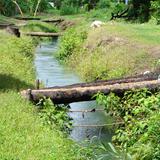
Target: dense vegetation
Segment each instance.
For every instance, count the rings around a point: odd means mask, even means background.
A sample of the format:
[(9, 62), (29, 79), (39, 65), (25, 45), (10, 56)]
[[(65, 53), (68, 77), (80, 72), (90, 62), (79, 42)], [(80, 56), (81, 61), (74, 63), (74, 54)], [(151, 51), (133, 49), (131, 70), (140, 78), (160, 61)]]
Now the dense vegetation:
[[(105, 159), (109, 157), (111, 159), (156, 160), (160, 160), (160, 109), (159, 105), (160, 101), (160, 93), (151, 93), (145, 89), (141, 90), (135, 90), (125, 93), (124, 97), (119, 97), (111, 93), (108, 97), (100, 93), (97, 94), (97, 103), (103, 105), (107, 113), (112, 116), (116, 116), (118, 120), (122, 121), (124, 124), (115, 127), (115, 136), (113, 136), (113, 144), (106, 146), (102, 143), (99, 145), (86, 148), (78, 145), (69, 140), (66, 136), (71, 127), (70, 119), (67, 114), (68, 108), (61, 106), (55, 106), (48, 98), (41, 103), (37, 104), (37, 108), (28, 102), (24, 101), (20, 96), (18, 92), (23, 89), (33, 87), (35, 76), (33, 65), (34, 51), (36, 41), (27, 37), (16, 38), (7, 34), (0, 30), (0, 115), (1, 119), (0, 124), (0, 159), (50, 159), (60, 160), (75, 159)], [(60, 46), (57, 57), (60, 61), (72, 68), (78, 73), (83, 80), (88, 81), (100, 79), (106, 79), (142, 73), (146, 70), (159, 70), (160, 61), (159, 44), (160, 43), (159, 26), (154, 24), (160, 24), (160, 4), (159, 0), (131, 0), (127, 1), (119, 0), (55, 0), (15, 0), (0, 0), (0, 14), (5, 15), (0, 17), (0, 22), (10, 22), (17, 23), (16, 20), (4, 17), (5, 16), (13, 16), (21, 14), (23, 16), (36, 16), (36, 12), (43, 13), (38, 15), (46, 18), (44, 13), (50, 13), (49, 16), (53, 18), (53, 14), (60, 14), (69, 19), (73, 19), (77, 17), (76, 21), (77, 25), (65, 31), (64, 35), (60, 39)], [(47, 23), (34, 21), (21, 28), (22, 32), (29, 31), (58, 32), (58, 28)], [(91, 20), (100, 19), (106, 22), (102, 27), (94, 29), (89, 28)], [(55, 7), (53, 7), (47, 2), (53, 2)], [(76, 15), (72, 16), (66, 17), (66, 15)], [(113, 21), (107, 23), (111, 18)]]
[(153, 94), (145, 89), (143, 90), (138, 90), (134, 91), (126, 92), (123, 98), (118, 98), (120, 97), (113, 95), (115, 94), (110, 94), (109, 96), (105, 96), (102, 94), (97, 94), (97, 102), (100, 104), (105, 106), (106, 111), (112, 115), (116, 116), (119, 119), (125, 123), (116, 129), (115, 135), (113, 138), (113, 142), (118, 145), (119, 145), (124, 149), (128, 151), (132, 155), (132, 159), (137, 160), (158, 160), (160, 157), (160, 121), (159, 123), (160, 117), (160, 109), (159, 105), (160, 101), (160, 97), (159, 93)]
[(41, 12), (43, 11), (48, 12), (46, 11), (52, 8), (53, 8), (49, 3), (50, 2), (54, 3), (54, 10), (60, 10), (60, 14), (62, 15), (71, 14), (83, 13), (88, 12), (94, 10), (100, 10), (106, 13), (108, 12), (117, 14), (122, 12), (127, 9), (126, 14), (122, 16), (128, 19), (126, 20), (137, 20), (141, 22), (145, 22), (149, 20), (152, 16), (156, 18), (157, 19), (157, 23), (159, 23), (159, 16), (160, 11), (159, 4), (159, 0), (131, 0), (127, 1), (105, 0), (88, 0), (90, 1), (84, 0), (76, 0), (78, 1), (72, 0), (28, 0), (24, 1), (18, 0), (15, 1), (11, 0), (1, 0), (0, 5), (0, 13), (4, 15), (15, 15), (20, 13), (20, 12), (32, 15), (37, 11)]
[(76, 71), (84, 80), (89, 81), (99, 79), (106, 79), (125, 76), (130, 75), (140, 74), (146, 70), (146, 69), (151, 70), (158, 69), (159, 64), (158, 57), (156, 53), (157, 46), (160, 42), (160, 38), (156, 36), (158, 31), (159, 31), (159, 27), (155, 25), (149, 24), (141, 25), (137, 24), (115, 23), (117, 22), (111, 23), (110, 22), (100, 28), (96, 29), (90, 29), (88, 25), (84, 24), (78, 26), (65, 32), (64, 36), (60, 39), (60, 48), (57, 57), (62, 61), (70, 66), (70, 67), (75, 69)]
[[(86, 16), (80, 20), (81, 23), (71, 29), (68, 29), (60, 40), (60, 48), (57, 57), (65, 64), (66, 64), (76, 71), (85, 81), (89, 81), (99, 79), (105, 79), (121, 77), (129, 75), (133, 75), (142, 73), (146, 70), (159, 70), (159, 52), (156, 51), (159, 47), (160, 40), (158, 34), (160, 30), (158, 25), (154, 25), (157, 23), (157, 19), (151, 19), (149, 23), (141, 24), (127, 23), (124, 21), (120, 22), (116, 21), (108, 22), (99, 28), (92, 29), (86, 21), (90, 21), (89, 17)], [(117, 117), (117, 121), (121, 121), (125, 123), (115, 128), (115, 136), (113, 136), (113, 141), (114, 145), (124, 152), (128, 152), (129, 156), (123, 155), (123, 158), (137, 160), (157, 160), (160, 158), (159, 147), (159, 126), (160, 128), (159, 119), (160, 118), (159, 111), (159, 92), (155, 93), (151, 93), (145, 89), (141, 90), (128, 92), (123, 97), (119, 97), (112, 94), (108, 96), (104, 96), (103, 94), (98, 94), (97, 99), (98, 103), (104, 106), (107, 113)], [(107, 158), (108, 154), (105, 154), (101, 157)], [(132, 16), (132, 20), (138, 20), (137, 18)]]

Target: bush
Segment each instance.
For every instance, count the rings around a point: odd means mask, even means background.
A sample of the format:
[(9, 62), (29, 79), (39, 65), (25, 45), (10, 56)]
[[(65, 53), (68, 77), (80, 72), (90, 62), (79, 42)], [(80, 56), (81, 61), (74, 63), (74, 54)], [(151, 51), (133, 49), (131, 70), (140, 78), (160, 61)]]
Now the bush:
[(102, 8), (107, 8), (111, 7), (112, 3), (112, 1), (110, 0), (99, 0), (98, 5), (97, 3), (97, 8), (104, 9)]
[(63, 61), (64, 61), (70, 56), (74, 53), (75, 53), (75, 50), (77, 50), (81, 48), (81, 44), (83, 43), (84, 39), (88, 38), (87, 37), (87, 33), (85, 31), (81, 31), (77, 32), (76, 31), (73, 27), (72, 29), (70, 29), (66, 32), (65, 33), (63, 36), (62, 38), (61, 36), (60, 43), (60, 48), (58, 53), (57, 54), (57, 58)]
[(155, 19), (156, 17), (157, 23), (158, 24), (160, 24), (160, 1), (152, 1), (151, 6), (152, 10), (153, 10), (152, 14)]
[(137, 90), (126, 92), (123, 98), (118, 98), (120, 97), (113, 95), (115, 94), (110, 94), (109, 96), (105, 96), (102, 94), (98, 94), (97, 96), (97, 100), (98, 104), (104, 105), (107, 112), (115, 116), (119, 119), (124, 122), (124, 125), (119, 126), (116, 130), (115, 132), (115, 136), (113, 137), (113, 141), (122, 148), (127, 150), (132, 154), (134, 158), (132, 159), (137, 160), (137, 159), (146, 160), (158, 160), (160, 157), (160, 151), (159, 153), (160, 145), (160, 129), (159, 131), (160, 125), (160, 109), (159, 105), (160, 101), (160, 95), (159, 93), (155, 94), (153, 94), (144, 88), (143, 90)]
[(111, 17), (111, 10), (109, 9), (103, 8), (105, 9), (94, 9), (89, 12), (86, 13), (87, 17), (87, 18), (92, 20), (93, 18), (93, 20), (97, 19), (102, 20), (109, 21)]
[(79, 9), (77, 8), (79, 7), (75, 7), (72, 5), (67, 5), (63, 4), (61, 7), (60, 11), (60, 15), (70, 15), (77, 14)]
[(77, 2), (72, 0), (65, 0), (61, 2), (60, 13), (62, 15), (70, 15), (75, 14), (79, 12), (79, 7)]

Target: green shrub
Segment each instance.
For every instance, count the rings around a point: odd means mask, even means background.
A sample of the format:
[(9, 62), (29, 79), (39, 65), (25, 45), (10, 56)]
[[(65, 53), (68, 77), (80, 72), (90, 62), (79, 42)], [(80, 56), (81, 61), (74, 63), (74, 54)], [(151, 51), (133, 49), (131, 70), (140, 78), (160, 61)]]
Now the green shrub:
[(61, 2), (60, 13), (62, 15), (70, 15), (75, 14), (79, 12), (79, 8), (81, 7), (78, 6), (78, 2), (71, 0), (64, 0)]
[(80, 48), (81, 50), (81, 44), (83, 43), (84, 39), (88, 38), (87, 37), (87, 35), (86, 31), (80, 31), (78, 32), (73, 28), (65, 32), (65, 34), (61, 37), (60, 42), (60, 48), (57, 54), (57, 58), (63, 61), (64, 61), (70, 56), (74, 53), (75, 53), (75, 49), (77, 52)]
[(107, 21), (110, 20), (111, 16), (111, 10), (106, 8), (102, 8), (104, 9), (94, 9), (86, 13), (86, 17), (89, 19), (94, 20), (96, 19), (103, 20)]
[(160, 138), (159, 136), (160, 132), (159, 127), (160, 129), (160, 121), (159, 123), (160, 117), (160, 109), (159, 105), (160, 101), (160, 95), (159, 93), (155, 94), (153, 94), (145, 89), (142, 90), (138, 90), (130, 91), (126, 92), (123, 98), (119, 98), (113, 94), (108, 95), (110, 96), (105, 96), (102, 94), (98, 94), (97, 96), (97, 100), (98, 104), (104, 105), (107, 113), (111, 113), (110, 114), (115, 116), (119, 119), (124, 122), (124, 125), (120, 125), (115, 131), (115, 136), (113, 137), (113, 141), (118, 145), (122, 147), (120, 148), (126, 149), (132, 154), (135, 160), (139, 159), (146, 160), (158, 160), (160, 156), (160, 151), (159, 153), (160, 145)]
[(39, 115), (41, 119), (42, 119), (45, 125), (49, 125), (52, 129), (56, 127), (57, 129), (68, 133), (70, 131), (71, 127), (72, 124), (71, 119), (68, 114), (67, 111), (68, 113), (68, 107), (64, 105), (54, 105), (52, 101), (49, 99), (45, 99), (43, 100), (40, 103)]
[(67, 5), (63, 4), (60, 9), (60, 15), (70, 15), (77, 14), (79, 11), (78, 7), (76, 7), (72, 5)]
[(152, 1), (151, 6), (152, 10), (152, 14), (155, 19), (156, 17), (157, 23), (158, 24), (160, 24), (160, 1), (156, 0), (158, 1)]
[(99, 0), (98, 5), (97, 3), (97, 8), (102, 8), (100, 9), (107, 8), (111, 7), (111, 6), (113, 2), (110, 0)]

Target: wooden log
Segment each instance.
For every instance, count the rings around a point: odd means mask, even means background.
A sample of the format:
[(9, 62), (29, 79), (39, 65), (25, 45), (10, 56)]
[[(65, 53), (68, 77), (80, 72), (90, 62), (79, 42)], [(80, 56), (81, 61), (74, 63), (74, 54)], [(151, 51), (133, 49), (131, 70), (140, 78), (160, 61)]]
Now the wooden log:
[(65, 20), (63, 19), (45, 19), (47, 20), (42, 20), (42, 22), (51, 23), (59, 23)]
[[(125, 92), (134, 89), (148, 88), (150, 91), (154, 91), (159, 89), (160, 85), (160, 81), (158, 80), (154, 80), (150, 81), (134, 82), (128, 83), (124, 83), (109, 85), (99, 85), (95, 86), (79, 87), (75, 87), (73, 86), (68, 88), (67, 86), (65, 87), (63, 87), (48, 89), (32, 90), (30, 93), (30, 100), (32, 96), (32, 101), (37, 102), (41, 99), (45, 98), (43, 97), (49, 98), (56, 104), (70, 103), (75, 102), (84, 101), (88, 101), (93, 100), (92, 98), (96, 93), (100, 92), (105, 94), (106, 95), (107, 95), (112, 92), (118, 95), (122, 96), (124, 93)], [(27, 100), (28, 91), (22, 91), (21, 93)]]
[(56, 33), (42, 32), (28, 32), (24, 33), (26, 32), (21, 33), (28, 36), (32, 36), (45, 37), (57, 37), (62, 35), (62, 33)]
[(28, 21), (31, 20), (41, 20), (41, 18), (37, 17), (14, 17), (15, 19)]
[[(117, 84), (118, 82), (118, 84), (123, 83), (138, 82), (144, 81), (157, 80), (158, 78), (159, 73), (152, 73), (144, 75), (143, 74), (132, 76), (123, 78), (119, 78), (107, 80), (99, 80), (94, 82), (82, 83), (77, 83), (72, 85), (68, 85), (60, 88), (64, 88), (68, 87), (66, 88), (79, 87), (87, 87), (92, 86), (107, 85)], [(59, 88), (59, 86), (56, 86), (47, 88), (48, 89), (52, 89)], [(46, 88), (41, 88), (44, 89)]]

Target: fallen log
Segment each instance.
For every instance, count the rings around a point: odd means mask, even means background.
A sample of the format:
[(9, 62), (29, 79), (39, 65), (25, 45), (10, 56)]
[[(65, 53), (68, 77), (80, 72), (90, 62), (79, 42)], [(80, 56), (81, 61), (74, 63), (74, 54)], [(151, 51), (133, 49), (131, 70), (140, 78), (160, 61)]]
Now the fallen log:
[(112, 93), (116, 93), (114, 94), (121, 96), (125, 93), (124, 92), (135, 89), (147, 88), (151, 91), (155, 91), (159, 89), (160, 85), (160, 81), (158, 80), (153, 80), (151, 81), (134, 82), (128, 83), (124, 83), (109, 85), (100, 85), (94, 86), (80, 87), (75, 87), (73, 86), (68, 88), (67, 86), (54, 88), (50, 89), (30, 90), (26, 90), (21, 92), (21, 95), (25, 97), (27, 99), (34, 102), (38, 102), (39, 100), (45, 98), (43, 97), (49, 98), (56, 104), (70, 103), (75, 102), (84, 101), (88, 101), (93, 100), (93, 96), (97, 93), (100, 92), (105, 94), (106, 95), (107, 95), (112, 92)]
[(42, 20), (42, 22), (51, 23), (59, 23), (65, 20), (63, 19), (45, 19), (47, 20)]
[(41, 18), (37, 17), (14, 17), (15, 19), (28, 21), (31, 20), (41, 20)]
[(62, 35), (62, 33), (57, 33), (43, 32), (28, 32), (24, 33), (26, 32), (21, 33), (28, 36), (32, 36), (45, 37), (57, 37)]
[[(155, 73), (157, 72), (153, 73), (152, 73), (144, 75), (143, 74), (127, 77), (123, 78), (119, 78), (107, 80), (99, 80), (94, 82), (82, 83), (78, 83), (70, 85), (69, 85), (63, 87), (63, 85), (61, 88), (65, 88), (80, 87), (98, 86), (103, 85), (109, 85), (124, 83), (137, 82), (146, 81), (157, 80), (158, 78), (159, 73)], [(52, 89), (59, 88), (59, 86), (53, 86), (55, 87), (43, 88), (44, 89)]]

